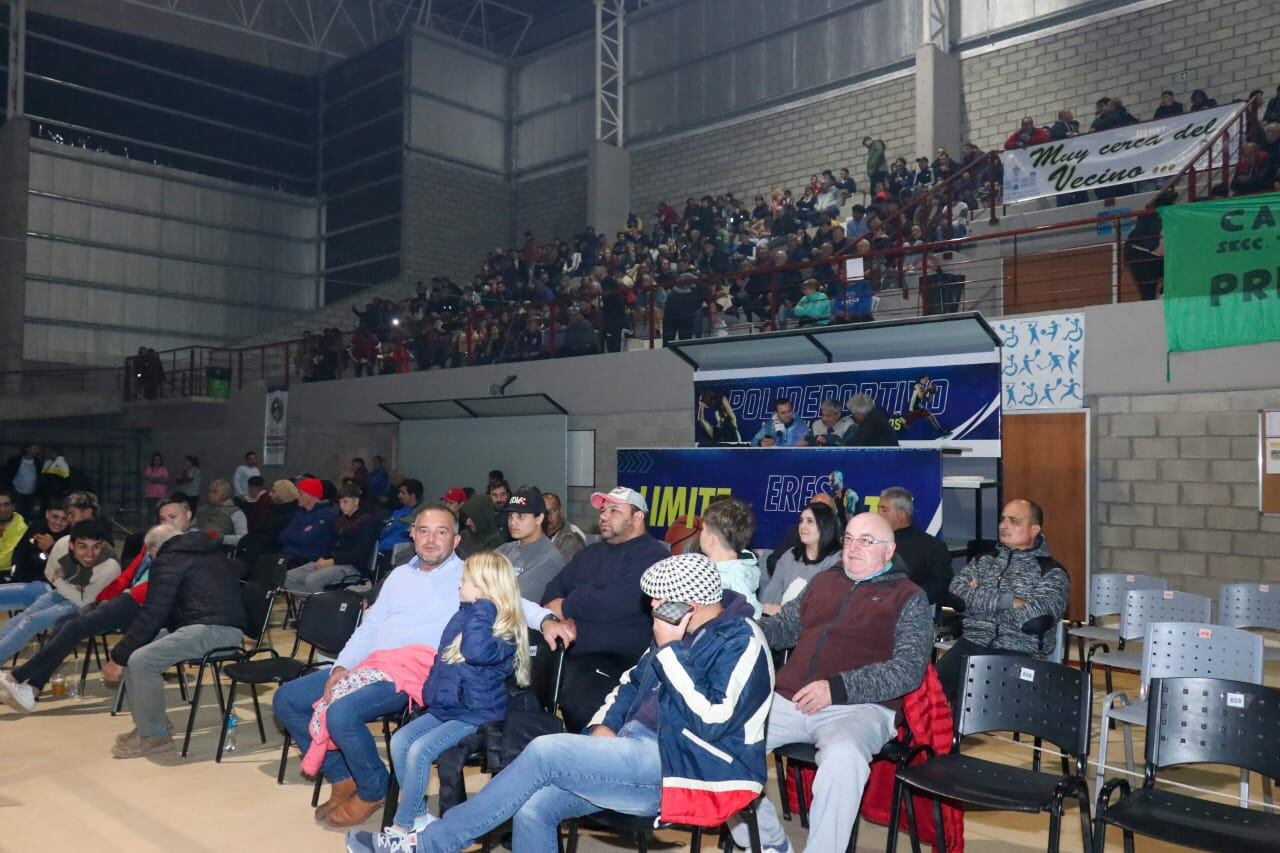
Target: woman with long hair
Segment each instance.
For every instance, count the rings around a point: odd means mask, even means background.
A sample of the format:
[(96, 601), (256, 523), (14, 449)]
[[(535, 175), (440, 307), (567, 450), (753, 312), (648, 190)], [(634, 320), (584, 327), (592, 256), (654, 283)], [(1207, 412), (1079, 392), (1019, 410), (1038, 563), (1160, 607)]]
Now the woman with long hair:
[(811, 503), (801, 512), (798, 526), (800, 544), (787, 551), (778, 559), (773, 575), (760, 596), (763, 615), (770, 616), (776, 614), (784, 604), (799, 595), (810, 580), (820, 572), (838, 564), (841, 557), (841, 528), (836, 511), (826, 503)]

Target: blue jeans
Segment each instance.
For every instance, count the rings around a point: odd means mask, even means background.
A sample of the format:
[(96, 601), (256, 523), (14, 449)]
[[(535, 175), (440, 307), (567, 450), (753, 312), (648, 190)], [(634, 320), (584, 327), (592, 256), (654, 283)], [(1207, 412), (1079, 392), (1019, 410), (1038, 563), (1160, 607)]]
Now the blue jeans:
[(75, 612), (77, 606), (58, 593), (46, 587), (46, 591), (37, 598), (23, 611), (9, 620), (0, 631), (0, 661), (10, 658), (23, 648), (29, 640), (41, 631), (51, 627), (63, 617)]
[[(358, 796), (367, 802), (377, 802), (385, 797), (390, 774), (379, 757), (376, 743), (366, 724), (383, 715), (403, 709), (407, 702), (406, 694), (398, 691), (391, 682), (376, 682), (343, 697), (329, 706), (326, 717), (329, 734), (337, 749), (328, 752), (322, 765), (322, 774), (331, 784), (354, 778)], [(312, 706), (323, 694), (329, 671), (322, 670), (282, 685), (273, 696), (273, 712), (304, 753), (310, 747), (311, 739), (308, 726), (312, 715)]]
[(32, 581), (34, 582), (6, 584), (0, 585), (0, 611), (25, 609), (33, 603), (43, 594), (50, 591), (53, 587), (42, 581)]
[(658, 815), (661, 792), (661, 769), (657, 739), (643, 728), (628, 724), (616, 738), (571, 734), (548, 735), (535, 739), (515, 760), (478, 793), (417, 834), (419, 851), (457, 851), (514, 815), (512, 849), (525, 853), (559, 853), (557, 827), (561, 821), (606, 809), (634, 815)]
[(426, 813), (425, 799), (432, 765), (439, 755), (466, 737), (477, 731), (477, 726), (458, 720), (443, 721), (428, 713), (417, 718), (394, 734), (391, 743), (392, 763), (401, 787), (400, 799), (394, 820), (394, 825), (407, 830), (412, 828), (416, 819)]

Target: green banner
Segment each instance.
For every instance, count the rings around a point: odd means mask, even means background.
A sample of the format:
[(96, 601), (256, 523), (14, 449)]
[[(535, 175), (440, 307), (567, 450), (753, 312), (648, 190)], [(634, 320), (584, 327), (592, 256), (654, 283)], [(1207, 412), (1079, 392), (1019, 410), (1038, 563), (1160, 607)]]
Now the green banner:
[(1163, 223), (1165, 268), (1164, 301), (1168, 351), (1175, 352), (1251, 344), (1280, 340), (1280, 195), (1273, 193), (1215, 201), (1180, 204), (1158, 209)]

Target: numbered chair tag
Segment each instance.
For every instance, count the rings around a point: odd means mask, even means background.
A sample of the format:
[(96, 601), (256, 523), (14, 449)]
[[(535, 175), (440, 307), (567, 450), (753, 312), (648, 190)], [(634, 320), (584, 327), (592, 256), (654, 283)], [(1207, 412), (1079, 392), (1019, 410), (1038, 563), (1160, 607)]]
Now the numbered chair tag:
[(1025, 681), (1030, 682), (1034, 682), (1035, 674), (1035, 670), (1030, 668), (1022, 667), (1020, 670), (1019, 679)]
[(1173, 599), (1174, 595), (1174, 590), (1165, 590), (1162, 594), (1163, 599), (1168, 600)]
[(1227, 695), (1227, 707), (1244, 709), (1245, 705), (1245, 694), (1229, 692)]
[(1212, 629), (1206, 628), (1199, 628), (1197, 634), (1198, 632), (1198, 638), (1203, 639), (1212, 639)]
[(345, 603), (340, 604), (340, 612), (345, 612), (348, 608), (348, 603), (344, 602)]

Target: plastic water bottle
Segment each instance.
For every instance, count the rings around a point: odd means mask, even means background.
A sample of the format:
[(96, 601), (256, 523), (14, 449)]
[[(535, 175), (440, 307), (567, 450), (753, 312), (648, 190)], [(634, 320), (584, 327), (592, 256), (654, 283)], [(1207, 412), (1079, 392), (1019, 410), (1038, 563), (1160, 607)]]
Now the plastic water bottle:
[(232, 752), (237, 750), (237, 730), (239, 722), (237, 715), (233, 713), (227, 718), (226, 729), (226, 735), (224, 748), (224, 752)]

